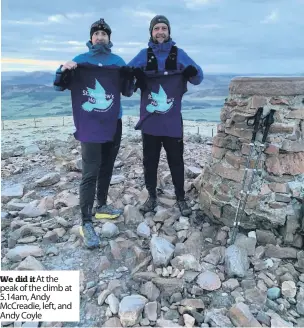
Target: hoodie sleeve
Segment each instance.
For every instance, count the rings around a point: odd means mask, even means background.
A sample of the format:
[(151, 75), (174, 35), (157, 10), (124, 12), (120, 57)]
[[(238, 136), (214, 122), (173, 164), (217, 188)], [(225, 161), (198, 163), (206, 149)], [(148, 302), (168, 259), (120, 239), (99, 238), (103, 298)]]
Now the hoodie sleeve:
[(54, 79), (53, 84), (55, 91), (63, 91), (69, 88), (69, 86), (71, 82), (71, 73), (69, 70), (65, 70), (63, 73), (61, 70), (62, 64), (57, 70), (55, 74), (55, 78)]
[(128, 64), (128, 66), (135, 67), (146, 67), (147, 63), (147, 49), (142, 49)]
[(190, 78), (189, 81), (191, 84), (195, 85), (199, 85), (203, 80), (203, 73), (202, 68), (193, 61), (183, 49), (178, 48), (178, 63), (183, 67), (181, 68), (186, 68), (187, 66), (192, 65), (198, 70), (198, 74), (195, 76)]

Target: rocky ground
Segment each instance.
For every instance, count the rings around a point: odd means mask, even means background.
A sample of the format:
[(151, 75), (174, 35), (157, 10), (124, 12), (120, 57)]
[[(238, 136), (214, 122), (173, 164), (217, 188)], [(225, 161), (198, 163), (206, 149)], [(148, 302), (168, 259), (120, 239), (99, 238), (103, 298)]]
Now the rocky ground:
[[(188, 218), (182, 217), (176, 207), (170, 173), (164, 151), (161, 157), (158, 182), (159, 204), (156, 214), (148, 213), (143, 217), (138, 210), (138, 205), (146, 199), (147, 193), (144, 188), (141, 143), (138, 137), (124, 138), (114, 169), (108, 200), (118, 208), (124, 208), (124, 215), (115, 220), (109, 221), (93, 220), (96, 230), (102, 239), (102, 248), (95, 250), (88, 250), (83, 247), (79, 234), (80, 219), (78, 201), (78, 191), (81, 174), (80, 146), (72, 137), (67, 140), (39, 141), (25, 147), (21, 145), (2, 150), (2, 201), (1, 224), (2, 236), (1, 245), (2, 270), (80, 270), (81, 311), (79, 323), (35, 323), (36, 327), (116, 327), (125, 326), (178, 327), (232, 327), (236, 326), (269, 327), (304, 326), (304, 250), (283, 246), (281, 236), (270, 231), (259, 230), (239, 233), (235, 245), (229, 245), (230, 228), (216, 224), (205, 217), (199, 207), (198, 192), (203, 166), (211, 159), (211, 139), (193, 135), (186, 138), (185, 149), (186, 183), (187, 196), (194, 213)], [(14, 327), (14, 323), (6, 322), (1, 324)]]

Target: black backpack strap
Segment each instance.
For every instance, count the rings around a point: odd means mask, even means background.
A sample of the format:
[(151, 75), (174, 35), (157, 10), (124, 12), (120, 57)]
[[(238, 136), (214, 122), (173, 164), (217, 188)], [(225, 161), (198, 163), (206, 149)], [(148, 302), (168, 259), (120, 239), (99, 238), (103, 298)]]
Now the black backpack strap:
[(158, 69), (158, 65), (156, 57), (151, 47), (150, 46), (147, 50), (147, 60), (146, 71), (157, 71)]
[(166, 70), (177, 70), (177, 58), (178, 48), (176, 46), (172, 46), (169, 54), (166, 60), (165, 67)]

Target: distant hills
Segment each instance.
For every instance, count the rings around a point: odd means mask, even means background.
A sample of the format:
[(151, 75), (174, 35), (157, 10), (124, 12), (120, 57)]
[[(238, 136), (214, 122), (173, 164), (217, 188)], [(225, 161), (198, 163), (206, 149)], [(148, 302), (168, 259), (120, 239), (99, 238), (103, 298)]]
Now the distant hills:
[[(2, 87), (1, 93), (2, 101), (2, 119), (22, 119), (31, 117), (71, 115), (71, 103), (69, 91), (60, 92), (53, 90), (53, 81), (55, 72), (45, 71), (27, 72), (17, 71), (5, 71), (1, 73)], [(196, 87), (188, 82), (188, 91), (183, 99), (183, 106), (184, 110), (191, 109), (209, 109), (212, 113), (212, 108), (215, 108), (217, 113), (223, 103), (223, 99), (228, 96), (228, 90), (231, 79), (241, 75), (233, 74), (205, 74), (203, 83)], [(135, 108), (138, 113), (139, 94), (135, 94), (130, 98), (122, 97), (122, 105), (127, 110), (131, 110)], [(261, 74), (243, 74), (240, 76), (261, 76)], [(213, 98), (212, 100), (207, 98)]]

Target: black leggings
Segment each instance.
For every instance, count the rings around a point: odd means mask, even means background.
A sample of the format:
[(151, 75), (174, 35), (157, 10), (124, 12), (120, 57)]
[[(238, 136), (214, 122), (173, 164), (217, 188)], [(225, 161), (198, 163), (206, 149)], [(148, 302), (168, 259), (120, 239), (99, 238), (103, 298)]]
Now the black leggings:
[(113, 142), (101, 143), (91, 143), (83, 142), (81, 143), (82, 157), (82, 180), (80, 186), (80, 207), (83, 221), (92, 221), (92, 210), (94, 202), (96, 190), (96, 181), (97, 183), (97, 197), (98, 205), (103, 206), (106, 202), (114, 165), (120, 147), (122, 132), (122, 122), (120, 118), (117, 123), (117, 127)]
[(143, 145), (143, 160), (145, 183), (150, 196), (156, 197), (157, 176), (157, 172), (160, 156), (162, 146), (164, 146), (166, 153), (169, 166), (171, 173), (173, 184), (175, 188), (175, 192), (177, 200), (183, 200), (185, 195), (184, 188), (184, 168), (183, 153), (184, 147), (182, 138), (176, 138), (163, 136), (154, 136), (142, 133)]

